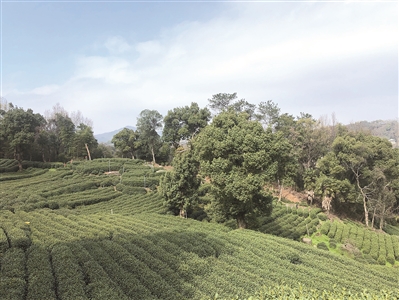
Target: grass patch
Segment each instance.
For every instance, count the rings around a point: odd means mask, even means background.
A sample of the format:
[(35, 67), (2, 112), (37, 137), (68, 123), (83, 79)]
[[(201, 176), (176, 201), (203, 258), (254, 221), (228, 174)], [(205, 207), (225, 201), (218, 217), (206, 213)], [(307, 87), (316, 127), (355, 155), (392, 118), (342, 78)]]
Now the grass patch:
[(324, 242), (327, 246), (330, 252), (339, 256), (343, 256), (350, 257), (350, 256), (344, 254), (341, 247), (343, 245), (340, 243), (336, 243), (336, 247), (334, 248), (330, 247), (329, 244), (330, 238), (326, 235), (320, 234), (320, 232), (316, 232), (310, 237), (312, 240), (312, 244), (315, 245), (320, 244), (318, 243)]

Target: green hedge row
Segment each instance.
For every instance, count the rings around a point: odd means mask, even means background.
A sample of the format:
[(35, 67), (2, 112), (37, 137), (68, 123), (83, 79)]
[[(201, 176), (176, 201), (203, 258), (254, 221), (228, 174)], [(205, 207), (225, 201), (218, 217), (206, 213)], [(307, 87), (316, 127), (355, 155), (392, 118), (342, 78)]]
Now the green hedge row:
[(25, 295), (26, 286), (25, 275), (25, 269), (26, 259), (25, 254), (23, 250), (19, 248), (9, 248), (4, 254), (1, 258), (0, 265), (1, 265), (0, 274), (0, 295), (2, 299), (24, 299)]
[(3, 229), (0, 226), (0, 255), (6, 251), (9, 247), (10, 246), (6, 235)]
[(88, 298), (85, 292), (85, 286), (84, 275), (81, 268), (76, 260), (69, 247), (61, 244), (56, 244), (51, 251), (51, 258), (55, 279), (57, 289), (58, 297), (62, 299), (66, 299), (87, 300)]
[(17, 222), (14, 223), (8, 220), (4, 220), (4, 221), (0, 223), (0, 225), (4, 232), (7, 236), (11, 247), (21, 248), (22, 249), (26, 249), (31, 245), (31, 241), (29, 235), (28, 236), (29, 230), (29, 225), (25, 224), (21, 221)]
[(27, 299), (32, 300), (40, 300), (44, 299), (48, 300), (57, 299), (55, 294), (54, 277), (53, 275), (49, 252), (44, 248), (37, 245), (32, 245), (29, 249), (27, 253), (27, 264), (28, 280)]
[[(63, 163), (56, 162), (52, 163), (43, 162), (35, 161), (22, 161), (22, 165), (23, 169), (34, 168), (44, 169), (57, 168), (61, 168), (64, 166)], [(0, 159), (0, 173), (16, 172), (20, 169), (19, 168), (17, 160), (11, 159)]]
[[(370, 292), (365, 289), (363, 292), (358, 293), (354, 293), (347, 290), (338, 288), (332, 291), (316, 289), (311, 289), (303, 285), (294, 286), (294, 287), (283, 284), (279, 285), (265, 286), (252, 296), (246, 299), (249, 300), (288, 300), (292, 299), (303, 300), (313, 299), (326, 300), (334, 299), (357, 300), (363, 299), (364, 300), (382, 300), (399, 299), (399, 291), (396, 290), (388, 291)], [(225, 298), (222, 293), (221, 296), (218, 292), (213, 299), (217, 300), (228, 299), (233, 299), (229, 297)]]

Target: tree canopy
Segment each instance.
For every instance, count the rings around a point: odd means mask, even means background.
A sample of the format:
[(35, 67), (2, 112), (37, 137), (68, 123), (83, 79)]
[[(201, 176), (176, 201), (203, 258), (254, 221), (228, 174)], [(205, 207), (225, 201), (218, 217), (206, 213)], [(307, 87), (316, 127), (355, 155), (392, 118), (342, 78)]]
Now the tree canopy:
[(200, 109), (197, 103), (193, 102), (190, 106), (180, 107), (169, 110), (167, 115), (164, 118), (164, 127), (162, 136), (164, 141), (169, 143), (176, 148), (178, 147), (181, 140), (189, 140), (203, 128), (207, 125), (210, 118), (210, 111), (206, 108)]
[(128, 156), (134, 159), (136, 155), (135, 154), (141, 145), (139, 138), (138, 132), (135, 131), (131, 129), (125, 128), (113, 136), (112, 141), (113, 145), (114, 143), (115, 148), (119, 150), (123, 156), (127, 157)]
[(172, 162), (173, 170), (164, 174), (160, 180), (160, 191), (164, 199), (164, 204), (172, 210), (179, 210), (180, 216), (186, 216), (186, 210), (192, 206), (197, 201), (198, 195), (198, 191), (201, 181), (198, 176), (199, 170), (199, 163), (193, 154), (193, 150), (187, 149), (179, 148)]
[(34, 114), (31, 109), (25, 110), (22, 108), (12, 107), (6, 112), (1, 110), (2, 117), (0, 121), (0, 133), (5, 144), (8, 149), (4, 149), (12, 152), (15, 159), (18, 161), (19, 169), (22, 170), (22, 162), (24, 154), (30, 151), (32, 145), (39, 130), (39, 127), (45, 123), (44, 118), (39, 114)]
[(360, 201), (362, 203), (365, 223), (369, 227), (369, 214), (371, 210), (380, 215), (381, 220), (390, 208), (395, 204), (394, 197), (398, 197), (399, 177), (399, 157), (397, 149), (393, 149), (391, 144), (388, 140), (362, 133), (354, 133), (348, 132), (348, 133), (335, 139), (332, 145), (332, 150), (324, 157), (320, 158), (317, 164), (320, 173), (318, 178), (319, 186), (319, 194), (329, 197), (333, 200), (350, 201)]
[(160, 137), (157, 131), (162, 128), (162, 115), (158, 111), (145, 109), (140, 114), (137, 120), (137, 129), (139, 133), (140, 140), (143, 141), (143, 144), (148, 145), (149, 150), (151, 151), (153, 164), (157, 163), (156, 162), (155, 157), (155, 148), (157, 144), (160, 144)]
[(196, 153), (201, 163), (201, 173), (209, 178), (212, 186), (211, 191), (214, 197), (214, 205), (222, 214), (235, 218), (239, 228), (247, 228), (246, 216), (259, 212), (266, 213), (271, 210), (272, 195), (264, 189), (265, 181), (275, 175), (277, 167), (276, 162), (272, 161), (271, 148), (273, 137), (271, 132), (265, 132), (259, 122), (249, 120), (249, 115), (245, 113), (238, 113), (231, 110), (222, 113), (215, 117), (210, 125), (205, 128), (195, 139), (194, 144)]

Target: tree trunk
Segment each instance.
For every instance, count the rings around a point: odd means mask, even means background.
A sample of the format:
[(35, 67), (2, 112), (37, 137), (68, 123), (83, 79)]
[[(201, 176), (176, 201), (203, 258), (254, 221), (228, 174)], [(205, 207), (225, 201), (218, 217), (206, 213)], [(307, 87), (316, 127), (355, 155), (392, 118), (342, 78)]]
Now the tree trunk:
[(383, 228), (384, 220), (385, 209), (385, 205), (384, 203), (383, 207), (380, 217), (380, 230), (384, 229)]
[(152, 146), (151, 149), (153, 160), (153, 164), (154, 166), (156, 162), (155, 159), (154, 149)]
[(280, 202), (282, 198), (282, 194), (283, 185), (282, 181), (280, 185), (280, 180), (278, 180), (279, 194), (278, 202)]
[(354, 172), (355, 173), (357, 185), (363, 197), (363, 201), (364, 213), (366, 226), (369, 227), (369, 219), (367, 205), (367, 196), (364, 192), (362, 187), (360, 186), (359, 177), (361, 177)]
[(91, 157), (89, 149), (87, 144), (85, 142), (85, 145), (88, 155), (90, 161), (91, 161)]
[(183, 218), (186, 218), (186, 212), (183, 206), (180, 206), (180, 209), (179, 216)]
[(239, 229), (245, 229), (247, 228), (247, 224), (245, 220), (245, 214), (241, 213), (242, 214), (237, 215), (236, 220), (237, 220), (237, 224)]
[(375, 218), (376, 208), (374, 208), (372, 219), (371, 227), (374, 228), (374, 224)]
[(368, 212), (366, 198), (367, 197), (363, 196), (363, 204), (364, 208), (365, 222), (367, 227), (369, 227), (369, 221)]
[(16, 159), (18, 164), (19, 170), (20, 171), (24, 170), (23, 169), (22, 165), (22, 161), (20, 151), (19, 153), (15, 147), (14, 152), (14, 159)]
[(23, 170), (22, 163), (18, 158), (17, 162), (18, 162), (19, 171), (22, 171)]

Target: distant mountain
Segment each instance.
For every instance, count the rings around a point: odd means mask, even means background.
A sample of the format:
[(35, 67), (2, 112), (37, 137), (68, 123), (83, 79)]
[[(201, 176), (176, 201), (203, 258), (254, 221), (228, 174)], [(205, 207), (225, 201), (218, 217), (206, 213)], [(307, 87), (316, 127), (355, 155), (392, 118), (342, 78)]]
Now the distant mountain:
[(126, 126), (124, 127), (113, 131), (100, 134), (95, 135), (93, 136), (97, 139), (98, 143), (111, 143), (113, 136), (125, 128), (132, 129), (132, 130), (136, 130), (136, 127), (132, 126)]
[(394, 120), (378, 120), (374, 121), (363, 121), (357, 122), (347, 125), (346, 125), (350, 130), (355, 131), (365, 131), (371, 133), (371, 134), (379, 137), (386, 138), (391, 141), (394, 146), (399, 143), (398, 138), (398, 122)]

